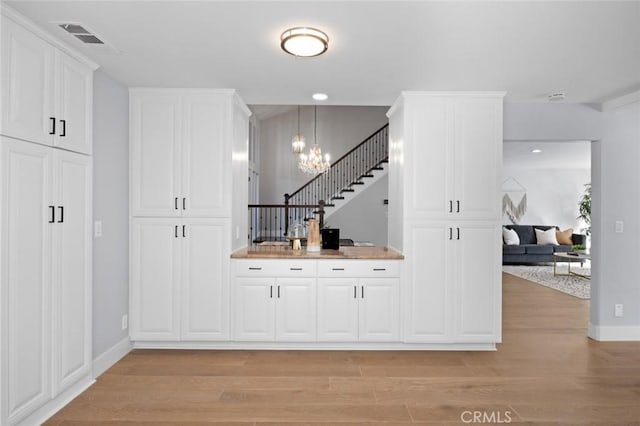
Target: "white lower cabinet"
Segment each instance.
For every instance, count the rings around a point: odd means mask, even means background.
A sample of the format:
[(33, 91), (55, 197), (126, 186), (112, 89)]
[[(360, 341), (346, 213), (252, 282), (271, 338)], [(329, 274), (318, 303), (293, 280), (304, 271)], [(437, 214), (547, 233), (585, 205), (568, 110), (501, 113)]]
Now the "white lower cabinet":
[(131, 338), (135, 341), (176, 341), (229, 340), (228, 252), (230, 233), (228, 219), (207, 219), (134, 218), (132, 222), (131, 269)]
[(400, 340), (399, 325), (399, 297), (400, 291), (399, 262), (357, 260), (351, 261), (319, 261), (318, 298), (318, 341), (333, 342), (391, 342)]
[(91, 371), (91, 198), (92, 188), (91, 157), (0, 136), (0, 249), (1, 315), (0, 320), (2, 341), (1, 390), (2, 398), (0, 424), (17, 424), (70, 387), (82, 380), (90, 381)]
[(500, 226), (488, 221), (466, 222), (455, 223), (437, 222), (414, 222), (407, 228), (405, 257), (406, 291), (403, 303), (406, 308), (404, 320), (404, 341), (408, 343), (495, 343), (500, 341), (501, 304), (500, 243)]
[(316, 277), (270, 277), (237, 277), (234, 284), (235, 288), (235, 339), (239, 341), (274, 341), (293, 342), (316, 341)]

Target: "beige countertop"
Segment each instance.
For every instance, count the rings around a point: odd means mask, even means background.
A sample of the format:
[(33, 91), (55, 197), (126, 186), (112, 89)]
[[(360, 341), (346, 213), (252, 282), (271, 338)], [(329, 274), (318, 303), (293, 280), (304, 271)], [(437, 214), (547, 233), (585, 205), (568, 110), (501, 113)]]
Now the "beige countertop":
[(231, 258), (238, 259), (256, 258), (273, 259), (285, 259), (289, 258), (304, 259), (375, 259), (398, 260), (404, 259), (403, 255), (390, 248), (377, 246), (352, 247), (350, 246), (340, 247), (339, 250), (322, 250), (319, 252), (308, 252), (304, 249), (297, 251), (292, 250), (289, 246), (251, 246), (232, 253)]

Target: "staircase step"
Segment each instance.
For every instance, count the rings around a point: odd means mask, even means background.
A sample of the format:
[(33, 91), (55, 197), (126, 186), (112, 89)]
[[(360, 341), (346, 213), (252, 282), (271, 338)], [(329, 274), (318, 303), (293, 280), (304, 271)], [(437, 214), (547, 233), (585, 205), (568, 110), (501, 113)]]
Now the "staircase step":
[(387, 159), (382, 160), (380, 163), (382, 164), (383, 163), (387, 163), (390, 161)]
[(330, 204), (325, 204), (324, 207), (335, 207), (335, 204), (329, 203)]
[(354, 181), (356, 182), (352, 182), (351, 185), (364, 185), (365, 183), (361, 181)]
[(366, 175), (362, 175), (361, 177), (366, 178), (372, 178), (375, 176), (372, 174), (364, 174)]
[(334, 196), (330, 199), (335, 200), (343, 200), (346, 198), (342, 196)]
[(377, 167), (374, 167), (370, 170), (384, 170), (384, 168), (379, 166), (375, 166)]
[(355, 190), (351, 188), (346, 188), (348, 189), (344, 189), (340, 191), (341, 193), (348, 192), (355, 192)]

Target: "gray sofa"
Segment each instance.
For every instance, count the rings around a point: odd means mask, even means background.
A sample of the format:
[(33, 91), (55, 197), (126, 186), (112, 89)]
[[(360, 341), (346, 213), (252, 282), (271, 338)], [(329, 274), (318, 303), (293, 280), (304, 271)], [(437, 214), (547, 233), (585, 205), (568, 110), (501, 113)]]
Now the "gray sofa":
[[(528, 263), (553, 262), (553, 253), (558, 252), (568, 252), (572, 250), (572, 245), (538, 245), (534, 228), (545, 230), (552, 228), (559, 229), (555, 226), (523, 225), (504, 225), (505, 228), (512, 229), (518, 234), (520, 241), (520, 245), (509, 245), (503, 244), (503, 264), (517, 264)], [(587, 236), (579, 234), (573, 234), (572, 237), (573, 244), (585, 244)]]

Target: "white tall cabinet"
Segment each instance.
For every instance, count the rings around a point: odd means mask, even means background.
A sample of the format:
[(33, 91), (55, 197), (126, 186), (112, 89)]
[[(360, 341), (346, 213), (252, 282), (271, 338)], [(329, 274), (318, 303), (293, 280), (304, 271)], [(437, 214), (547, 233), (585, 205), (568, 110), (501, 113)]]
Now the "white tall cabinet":
[(92, 84), (95, 65), (53, 40), (12, 9), (2, 6), (0, 106), (0, 304), (1, 350), (0, 424), (38, 424), (91, 383), (92, 341), (91, 295), (92, 217), (92, 134)]
[(222, 341), (230, 339), (229, 257), (233, 247), (246, 243), (247, 202), (239, 203), (233, 185), (236, 178), (244, 183), (245, 193), (247, 177), (248, 119), (250, 112), (233, 90), (165, 89), (130, 89), (130, 173), (131, 239), (130, 302), (131, 337), (139, 347), (147, 342), (186, 341)]
[(500, 204), (500, 184), (502, 157), (502, 108), (504, 92), (404, 92), (388, 112), (390, 121), (389, 222), (389, 244), (404, 254), (404, 341), (408, 343), (485, 344), (492, 345), (501, 341)]

